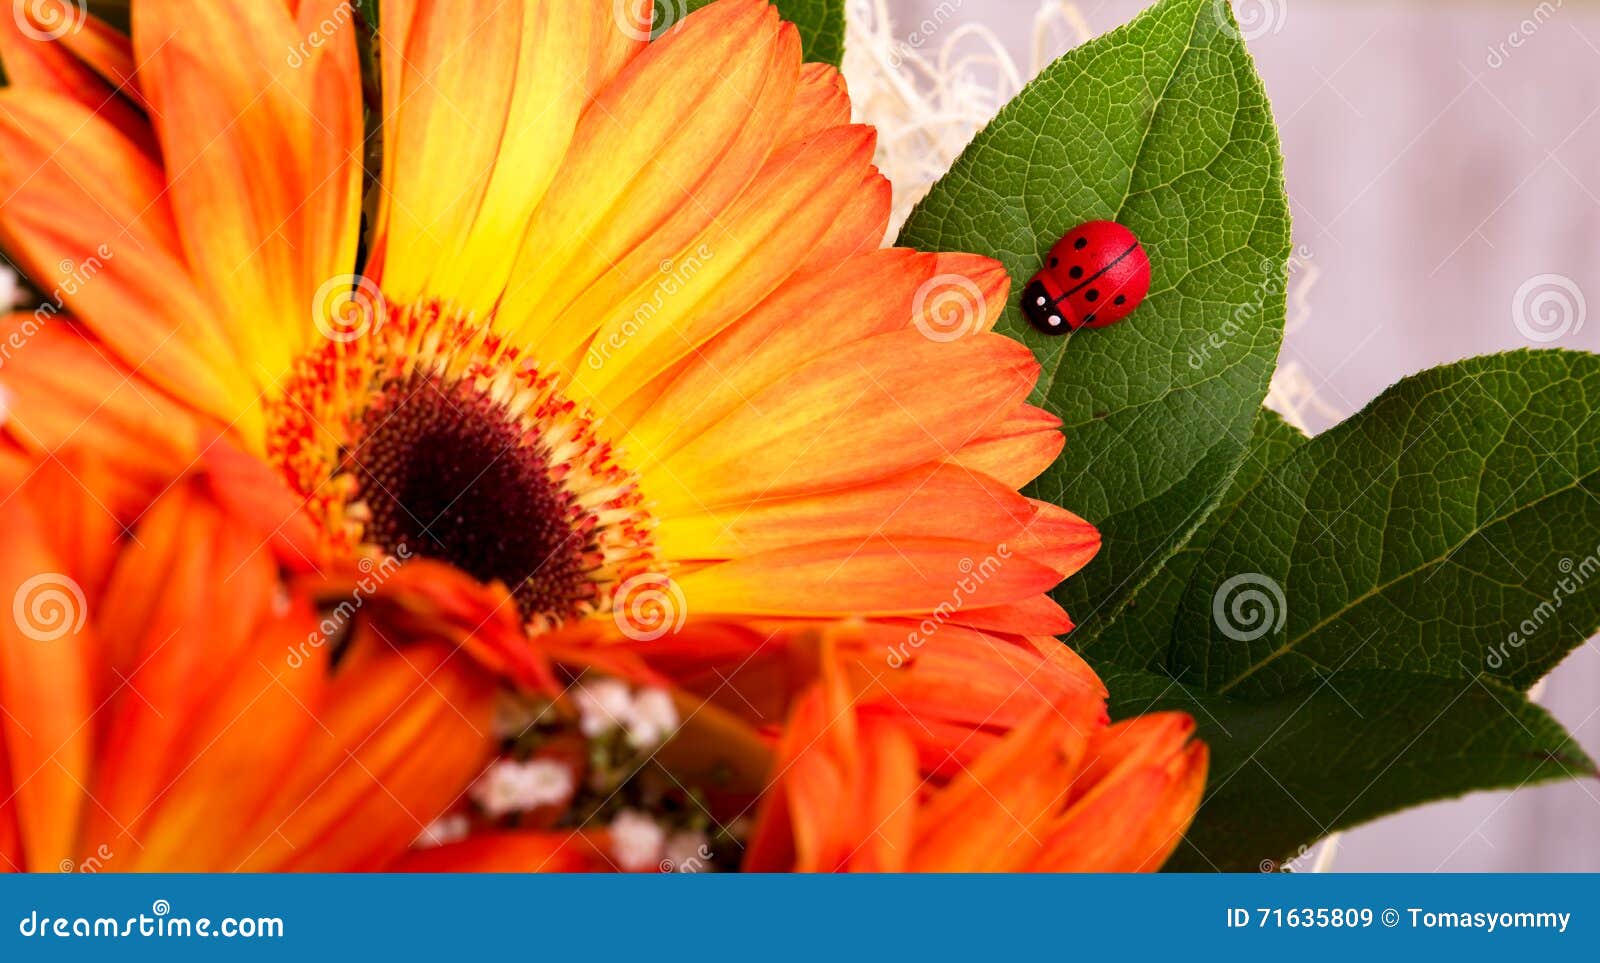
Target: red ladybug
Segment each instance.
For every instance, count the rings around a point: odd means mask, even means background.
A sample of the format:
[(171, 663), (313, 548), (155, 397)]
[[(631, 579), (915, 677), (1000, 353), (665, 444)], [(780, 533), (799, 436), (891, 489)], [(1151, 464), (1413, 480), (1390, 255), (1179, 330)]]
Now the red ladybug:
[(1047, 334), (1061, 334), (1084, 327), (1106, 327), (1128, 316), (1140, 305), (1148, 290), (1151, 276), (1148, 256), (1131, 230), (1113, 221), (1093, 221), (1075, 227), (1050, 249), (1044, 268), (1030, 279), (1023, 291), (1021, 310), (1035, 328)]

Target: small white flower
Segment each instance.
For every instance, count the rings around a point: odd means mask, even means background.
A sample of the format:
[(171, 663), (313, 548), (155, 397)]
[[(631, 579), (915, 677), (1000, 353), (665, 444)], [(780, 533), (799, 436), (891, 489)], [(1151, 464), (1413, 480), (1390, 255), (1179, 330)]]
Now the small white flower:
[(627, 723), (628, 737), (630, 743), (637, 748), (650, 749), (660, 744), (675, 731), (679, 723), (679, 716), (669, 693), (660, 689), (647, 689), (640, 692), (634, 699)]
[(580, 714), (580, 729), (587, 738), (594, 739), (620, 727), (627, 726), (633, 712), (633, 701), (628, 684), (615, 679), (602, 679), (597, 681), (580, 685), (574, 692), (574, 701)]
[(443, 815), (424, 828), (414, 845), (420, 848), (432, 848), (464, 840), (468, 836), (470, 829), (470, 822), (464, 814), (456, 813)]
[(20, 303), (21, 291), (18, 275), (10, 268), (0, 264), (0, 312), (9, 311)]
[(613, 854), (623, 871), (638, 872), (657, 869), (662, 862), (665, 833), (647, 814), (632, 810), (621, 811), (610, 825)]
[(512, 812), (523, 812), (544, 806), (564, 803), (572, 796), (575, 782), (572, 771), (564, 764), (550, 760), (532, 760), (525, 762), (502, 760), (492, 765), (472, 786), (471, 795), (491, 818), (498, 818)]

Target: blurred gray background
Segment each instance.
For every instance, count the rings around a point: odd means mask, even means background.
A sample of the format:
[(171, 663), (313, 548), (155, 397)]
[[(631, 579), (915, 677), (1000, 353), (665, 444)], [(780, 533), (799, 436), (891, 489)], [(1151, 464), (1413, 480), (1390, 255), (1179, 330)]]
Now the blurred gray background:
[[(1299, 292), (1306, 310), (1291, 325), (1282, 356), (1329, 413), (1307, 408), (1309, 427), (1319, 431), (1408, 373), (1475, 354), (1546, 345), (1600, 350), (1600, 299), (1591, 307), (1583, 297), (1600, 298), (1600, 2), (1577, 0), (1235, 0), (1235, 8), (1272, 100), (1283, 143), (1296, 237), (1316, 271)], [(1345, 835), (1331, 868), (1354, 871), (1600, 871), (1600, 784), (1592, 781), (1481, 794), (1393, 816)], [(1041, 0), (886, 0), (897, 33), (937, 19), (941, 34), (971, 23), (988, 25), (1026, 71), (1033, 58), (1034, 19)], [(1593, 755), (1600, 756), (1600, 648), (1592, 639), (1555, 671), (1539, 699)], [(1125, 22), (1146, 4), (1133, 0), (1080, 0), (1070, 6), (1096, 34)]]

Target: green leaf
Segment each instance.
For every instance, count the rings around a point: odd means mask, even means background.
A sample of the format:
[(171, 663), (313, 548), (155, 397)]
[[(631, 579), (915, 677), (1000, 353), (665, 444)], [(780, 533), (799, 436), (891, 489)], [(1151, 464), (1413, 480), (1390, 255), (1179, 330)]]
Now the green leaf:
[(1192, 692), (1168, 679), (1132, 670), (1106, 673), (1116, 718), (1169, 709), (1191, 712), (1212, 753), (1206, 795), (1193, 825), (1167, 869), (1253, 871), (1295, 856), (1297, 849), (1331, 833), (1420, 802), (1482, 790), (1597, 774), (1593, 763), (1554, 720), (1515, 691), (1485, 676), (1462, 679), (1366, 670), (1345, 670), (1304, 682), (1268, 700), (1254, 703)]
[[(804, 57), (806, 61), (827, 63), (837, 66), (842, 62), (845, 40), (845, 19), (844, 0), (771, 0), (784, 18), (796, 24), (800, 31)], [(688, 0), (687, 7), (683, 6), (683, 0), (655, 0), (657, 8), (656, 23), (669, 25), (677, 19), (672, 15), (674, 10), (680, 15), (707, 5), (712, 0)]]
[(1307, 440), (1304, 434), (1270, 409), (1260, 409), (1243, 462), (1218, 507), (1182, 549), (1167, 562), (1128, 603), (1121, 616), (1092, 641), (1080, 647), (1081, 654), (1098, 664), (1110, 662), (1129, 667), (1154, 668), (1166, 659), (1178, 610), (1192, 575), (1208, 545), (1249, 490)]
[(898, 240), (921, 249), (974, 251), (1003, 261), (1018, 292), (1051, 245), (1077, 223), (1098, 218), (1117, 219), (1137, 232), (1153, 260), (1153, 284), (1146, 304), (1120, 326), (1053, 338), (1033, 331), (1013, 304), (998, 329), (1031, 345), (1045, 369), (1033, 400), (1063, 418), (1068, 441), (1065, 456), (1033, 485), (1031, 494), (1074, 510), (1100, 527), (1105, 539), (1100, 558), (1058, 590), (1057, 597), (1080, 624), (1071, 641), (1086, 646), (1203, 521), (1240, 464), (1280, 346), (1290, 225), (1277, 140), (1263, 88), (1225, 6), (1209, 0), (1164, 0), (1127, 25), (1080, 47), (1056, 62), (999, 113), (913, 213)]
[[(1600, 497), (1600, 438), (1590, 421), (1600, 401), (1600, 356), (1545, 349), (1470, 359), (1401, 381), (1355, 417), (1301, 446), (1246, 496), (1198, 564), (1180, 611), (1169, 674), (1201, 689), (1253, 699), (1274, 698), (1332, 671), (1384, 669), (1463, 679), (1487, 673), (1517, 689), (1526, 689), (1600, 626)], [(1232, 592), (1257, 591), (1253, 601)]]

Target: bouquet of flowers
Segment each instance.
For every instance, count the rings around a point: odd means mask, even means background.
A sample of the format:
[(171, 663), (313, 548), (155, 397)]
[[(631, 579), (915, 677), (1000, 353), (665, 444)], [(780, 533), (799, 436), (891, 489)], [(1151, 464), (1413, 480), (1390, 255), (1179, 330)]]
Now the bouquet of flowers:
[(892, 192), (838, 70), (846, 24), (842, 0), (365, 0), (22, 0), (0, 27), (0, 246), (31, 286), (0, 334), (0, 647), (0, 864), (16, 870), (1005, 871), (1252, 869), (1374, 815), (1467, 790), (1594, 774), (1593, 764), (1524, 693), (1599, 625), (1600, 448), (1583, 434), (1600, 380), (1596, 357), (1555, 349), (1470, 359), (1406, 379), (1346, 423), (1311, 439), (1261, 407), (1281, 342), (1293, 252), (1272, 112), (1229, 6), (1219, 0), (1167, 0), (1051, 64), (984, 128), (888, 243)]

